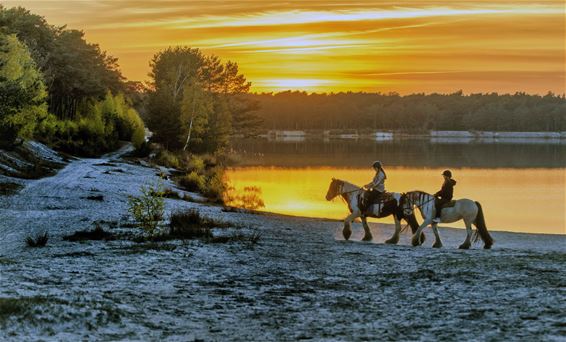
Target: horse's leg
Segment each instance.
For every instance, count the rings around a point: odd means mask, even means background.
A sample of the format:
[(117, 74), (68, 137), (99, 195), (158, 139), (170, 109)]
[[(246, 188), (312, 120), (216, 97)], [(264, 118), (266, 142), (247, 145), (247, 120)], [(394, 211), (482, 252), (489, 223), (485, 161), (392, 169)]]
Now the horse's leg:
[(385, 243), (390, 244), (397, 244), (399, 240), (399, 235), (401, 230), (401, 226), (400, 221), (396, 218), (398, 217), (394, 215), (395, 227), (395, 231), (393, 236), (389, 239), (385, 241)]
[(466, 219), (464, 219), (464, 220), (466, 227), (466, 231), (467, 235), (465, 241), (459, 247), (459, 249), (469, 249), (471, 245), (472, 232), (472, 228), (470, 220)]
[(352, 221), (357, 217), (359, 216), (359, 212), (355, 211), (353, 213), (346, 217), (346, 218), (344, 221), (343, 235), (346, 241), (347, 240), (350, 238), (350, 237), (352, 233), (351, 226)]
[(437, 223), (433, 223), (432, 225), (432, 229), (434, 233), (435, 237), (435, 242), (432, 247), (435, 248), (441, 248), (443, 245), (440, 238), (437, 226)]
[(365, 234), (362, 240), (365, 241), (371, 241), (373, 238), (371, 233), (370, 228), (367, 222), (367, 220), (365, 216), (362, 216), (361, 219), (364, 229)]
[(421, 237), (422, 230), (428, 226), (432, 221), (430, 218), (426, 218), (422, 224), (419, 227), (415, 233), (412, 238), (412, 245), (414, 246), (418, 246), (422, 244), (423, 242), (422, 238)]

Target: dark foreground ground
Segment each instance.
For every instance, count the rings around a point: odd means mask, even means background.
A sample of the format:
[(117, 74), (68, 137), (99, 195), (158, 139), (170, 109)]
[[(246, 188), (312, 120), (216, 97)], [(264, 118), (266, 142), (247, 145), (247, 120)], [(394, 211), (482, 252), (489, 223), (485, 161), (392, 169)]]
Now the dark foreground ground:
[[(381, 244), (393, 232), (389, 225), (372, 224), (374, 243), (360, 243), (362, 230), (358, 223), (354, 228), (353, 241), (341, 241), (339, 222), (221, 212), (220, 208), (179, 201), (169, 201), (168, 206), (200, 207), (208, 215), (237, 223), (240, 229), (254, 228), (263, 234), (258, 244), (235, 243), (167, 242), (160, 247), (138, 248), (128, 241), (74, 243), (63, 241), (62, 236), (88, 227), (96, 220), (104, 219), (118, 226), (125, 220), (125, 197), (137, 189), (132, 182), (154, 178), (155, 170), (113, 160), (110, 166), (101, 165), (110, 160), (79, 160), (70, 164), (54, 177), (29, 182), (20, 194), (0, 199), (0, 340), (127, 340), (204, 341), (387, 340), (491, 340), (566, 341), (566, 236), (493, 233), (496, 243), (493, 250), (485, 251), (478, 245), (467, 251), (455, 249), (464, 239), (464, 230), (440, 229), (445, 247), (439, 250), (430, 248), (432, 233), (423, 247), (409, 247), (408, 235), (403, 236), (398, 247)], [(25, 235), (45, 228), (52, 234), (47, 247), (39, 249), (26, 248), (23, 242)], [(95, 187), (104, 192), (104, 201), (95, 202), (84, 199)]]

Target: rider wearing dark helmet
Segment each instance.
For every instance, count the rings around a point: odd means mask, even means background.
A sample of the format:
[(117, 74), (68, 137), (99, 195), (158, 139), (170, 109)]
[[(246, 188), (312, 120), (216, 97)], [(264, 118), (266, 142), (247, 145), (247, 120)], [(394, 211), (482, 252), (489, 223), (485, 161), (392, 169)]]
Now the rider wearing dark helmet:
[(380, 161), (375, 161), (372, 166), (376, 173), (372, 181), (363, 187), (367, 190), (364, 194), (364, 200), (362, 204), (360, 209), (364, 212), (371, 204), (377, 202), (385, 192), (385, 188), (384, 183), (387, 177), (385, 172)]
[(442, 206), (448, 203), (452, 200), (453, 196), (453, 188), (456, 184), (456, 181), (452, 179), (452, 174), (450, 170), (446, 170), (441, 174), (444, 178), (444, 182), (441, 188), (441, 190), (434, 194), (435, 198), (436, 216), (432, 221), (436, 223), (440, 222), (440, 219)]

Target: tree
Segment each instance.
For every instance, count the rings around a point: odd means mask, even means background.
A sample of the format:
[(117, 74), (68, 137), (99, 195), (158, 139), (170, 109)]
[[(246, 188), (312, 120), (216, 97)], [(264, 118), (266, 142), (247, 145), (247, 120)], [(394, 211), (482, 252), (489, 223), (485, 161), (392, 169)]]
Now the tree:
[(167, 49), (156, 54), (151, 63), (152, 90), (148, 95), (148, 119), (149, 127), (154, 133), (155, 141), (160, 142), (170, 149), (188, 149), (194, 151), (207, 151), (211, 152), (221, 149), (227, 145), (235, 126), (238, 130), (258, 125), (259, 120), (251, 112), (255, 107), (254, 103), (242, 95), (248, 93), (251, 85), (239, 71), (236, 63), (228, 62), (223, 64), (217, 56), (205, 56), (197, 49), (186, 47), (176, 47)]
[(3, 146), (11, 146), (15, 141), (17, 137), (30, 138), (33, 134), (36, 123), (47, 115), (46, 92), (42, 76), (25, 45), (20, 42), (15, 35), (7, 35), (0, 33), (0, 139)]
[(118, 67), (117, 59), (100, 50), (99, 45), (86, 43), (83, 32), (49, 25), (43, 17), (33, 14), (21, 7), (6, 9), (0, 6), (0, 25), (4, 32), (15, 35), (29, 47), (32, 56), (39, 69), (43, 74), (48, 91), (48, 98), (49, 112), (54, 114), (60, 119), (76, 119), (78, 108), (86, 102), (93, 100), (99, 100), (104, 98), (108, 89), (116, 94), (125, 90), (123, 79)]

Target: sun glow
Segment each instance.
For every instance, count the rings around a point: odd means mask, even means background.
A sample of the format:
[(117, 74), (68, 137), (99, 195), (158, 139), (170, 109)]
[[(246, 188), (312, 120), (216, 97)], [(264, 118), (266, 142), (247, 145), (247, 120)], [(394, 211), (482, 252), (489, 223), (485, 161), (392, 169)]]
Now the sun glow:
[(4, 0), (4, 7), (22, 6), (46, 18), (53, 25), (64, 25), (85, 31), (87, 39), (118, 58), (123, 74), (131, 80), (147, 80), (150, 60), (155, 53), (169, 46), (187, 45), (238, 63), (241, 70), (252, 83), (252, 91), (276, 91), (290, 89), (310, 91), (372, 91), (408, 93), (417, 92), (511, 92), (521, 91), (543, 94), (550, 91), (560, 94), (565, 93), (565, 22), (563, 1), (545, 1), (539, 4), (524, 0), (488, 2), (481, 0), (454, 3), (447, 1), (404, 1), (400, 6), (374, 1), (348, 3), (340, 0), (314, 0), (302, 2), (248, 0), (219, 2), (163, 1), (137, 0), (105, 1), (101, 0), (85, 1), (54, 0), (50, 1)]
[(258, 82), (259, 83), (259, 87), (263, 87), (267, 89), (272, 88), (270, 89), (284, 90), (299, 89), (308, 90), (324, 86), (328, 86), (332, 84), (332, 81), (319, 79), (272, 79)]

